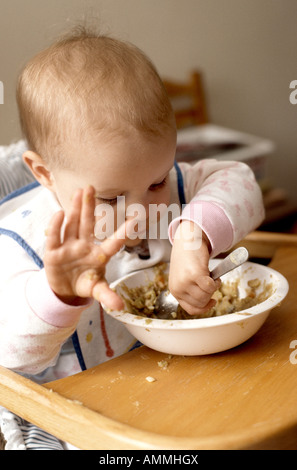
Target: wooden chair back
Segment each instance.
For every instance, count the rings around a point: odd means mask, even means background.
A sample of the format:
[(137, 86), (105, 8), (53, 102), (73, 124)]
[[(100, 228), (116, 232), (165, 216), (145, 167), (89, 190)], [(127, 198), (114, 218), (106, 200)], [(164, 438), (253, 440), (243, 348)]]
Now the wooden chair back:
[(168, 94), (171, 100), (175, 114), (177, 127), (178, 129), (195, 125), (200, 125), (208, 123), (208, 115), (207, 111), (205, 91), (201, 72), (194, 70), (190, 75), (188, 81), (182, 82), (164, 79), (163, 81)]

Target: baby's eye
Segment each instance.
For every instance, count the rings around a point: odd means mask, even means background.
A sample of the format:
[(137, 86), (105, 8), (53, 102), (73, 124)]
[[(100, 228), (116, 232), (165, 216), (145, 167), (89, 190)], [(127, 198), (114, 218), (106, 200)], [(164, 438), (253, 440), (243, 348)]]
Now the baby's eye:
[(100, 197), (96, 197), (96, 198), (99, 202), (99, 203), (103, 204), (102, 203), (113, 205), (115, 205), (117, 202), (117, 197), (109, 199), (102, 198)]
[(167, 175), (160, 183), (158, 183), (151, 185), (149, 189), (153, 191), (156, 190), (163, 188), (166, 185), (168, 177)]

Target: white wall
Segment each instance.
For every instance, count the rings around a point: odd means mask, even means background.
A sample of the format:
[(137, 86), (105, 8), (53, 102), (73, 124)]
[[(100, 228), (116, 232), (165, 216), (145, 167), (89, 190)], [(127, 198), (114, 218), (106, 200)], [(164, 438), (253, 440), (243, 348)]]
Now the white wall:
[(297, 143), (295, 130), (297, 126), (297, 106), (289, 102), (289, 83), (297, 78), (297, 0), (84, 0), (0, 0), (0, 80), (4, 86), (4, 104), (0, 104), (0, 144), (7, 144), (20, 137), (14, 93), (17, 74), (26, 60), (49, 43), (61, 32), (77, 23), (84, 15), (101, 24), (102, 30), (133, 42), (145, 51), (156, 64), (162, 76), (178, 78), (184, 78), (194, 66), (201, 68), (205, 75), (211, 122), (272, 139), (277, 144), (277, 152), (270, 162), (268, 172), (275, 183), (287, 188), (291, 195), (297, 200), (295, 192), (297, 171)]

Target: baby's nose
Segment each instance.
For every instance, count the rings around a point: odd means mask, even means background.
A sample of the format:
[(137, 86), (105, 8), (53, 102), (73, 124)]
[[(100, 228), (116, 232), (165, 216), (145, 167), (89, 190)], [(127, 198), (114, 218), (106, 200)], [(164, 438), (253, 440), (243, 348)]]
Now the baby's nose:
[(131, 202), (131, 200), (129, 203), (126, 207), (126, 218), (131, 217), (136, 217), (139, 221), (143, 221), (147, 219), (149, 216), (149, 199), (145, 197), (144, 197)]

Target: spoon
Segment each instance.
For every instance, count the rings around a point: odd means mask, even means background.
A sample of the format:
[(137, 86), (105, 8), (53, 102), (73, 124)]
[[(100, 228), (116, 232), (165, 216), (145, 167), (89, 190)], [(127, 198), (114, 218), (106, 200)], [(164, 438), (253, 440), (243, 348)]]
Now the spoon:
[[(234, 269), (242, 264), (247, 261), (249, 255), (248, 250), (244, 247), (239, 247), (231, 252), (226, 258), (222, 261), (210, 272), (210, 276), (215, 280)], [(173, 295), (167, 290), (163, 290), (159, 295), (156, 301), (155, 305), (155, 309), (158, 313), (158, 318), (165, 319), (172, 319), (172, 312), (176, 312), (179, 304)]]

